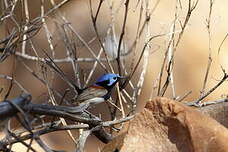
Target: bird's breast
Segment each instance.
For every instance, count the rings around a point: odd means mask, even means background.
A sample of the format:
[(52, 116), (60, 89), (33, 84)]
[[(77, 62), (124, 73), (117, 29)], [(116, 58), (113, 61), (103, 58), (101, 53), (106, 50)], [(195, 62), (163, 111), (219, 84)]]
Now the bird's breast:
[(77, 96), (76, 101), (80, 102), (81, 103), (88, 100), (95, 98), (103, 98), (104, 100), (104, 96), (109, 92), (104, 88), (99, 86), (92, 85), (94, 86), (91, 86), (82, 91), (82, 93), (78, 95), (78, 98)]
[(81, 105), (84, 104), (88, 104), (92, 105), (101, 103), (105, 101), (106, 100), (102, 97), (96, 97), (94, 98), (93, 98), (86, 100), (85, 101), (81, 103)]

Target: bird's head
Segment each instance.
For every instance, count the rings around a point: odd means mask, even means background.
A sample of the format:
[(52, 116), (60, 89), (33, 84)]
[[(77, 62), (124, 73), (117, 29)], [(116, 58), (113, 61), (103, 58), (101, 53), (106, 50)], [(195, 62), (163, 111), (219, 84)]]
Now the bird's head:
[(106, 74), (103, 75), (99, 78), (98, 78), (95, 84), (103, 87), (107, 89), (112, 89), (115, 85), (122, 77), (120, 75), (111, 73)]

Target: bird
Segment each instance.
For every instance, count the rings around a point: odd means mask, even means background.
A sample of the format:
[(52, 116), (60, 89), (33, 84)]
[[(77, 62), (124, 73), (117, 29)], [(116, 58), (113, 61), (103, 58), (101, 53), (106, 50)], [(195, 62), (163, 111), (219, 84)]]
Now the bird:
[(75, 99), (75, 101), (81, 105), (82, 104), (97, 104), (103, 102), (107, 100), (111, 97), (111, 94), (112, 90), (117, 83), (117, 82), (126, 77), (123, 77), (118, 74), (111, 73), (107, 73), (98, 78), (95, 83), (81, 90)]
[(49, 60), (45, 60), (48, 66), (49, 66), (65, 81), (77, 92), (77, 94), (72, 100), (73, 103), (76, 103), (76, 105), (84, 105), (97, 104), (103, 102), (107, 100), (111, 97), (111, 92), (113, 88), (116, 84), (118, 82), (122, 79), (125, 79), (129, 77), (120, 76), (119, 74), (111, 73), (107, 73), (101, 76), (97, 79), (95, 83), (85, 88), (80, 88), (71, 80), (67, 77), (64, 73), (47, 54)]

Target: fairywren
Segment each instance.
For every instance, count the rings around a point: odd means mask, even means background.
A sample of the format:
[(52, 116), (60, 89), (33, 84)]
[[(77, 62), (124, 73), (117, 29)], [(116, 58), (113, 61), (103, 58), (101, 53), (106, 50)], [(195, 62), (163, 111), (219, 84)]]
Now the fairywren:
[(81, 91), (78, 95), (75, 100), (81, 104), (95, 104), (103, 102), (109, 99), (111, 95), (111, 92), (116, 83), (121, 79), (125, 77), (118, 76), (120, 75), (117, 74), (109, 73), (103, 75), (99, 78), (97, 80), (94, 84), (86, 88), (81, 90)]

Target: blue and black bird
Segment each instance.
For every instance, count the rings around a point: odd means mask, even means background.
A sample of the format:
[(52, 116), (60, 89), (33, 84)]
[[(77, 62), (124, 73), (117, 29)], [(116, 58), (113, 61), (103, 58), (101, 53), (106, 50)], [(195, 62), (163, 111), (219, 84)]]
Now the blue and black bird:
[(95, 104), (103, 102), (107, 100), (111, 97), (111, 92), (113, 88), (116, 84), (118, 82), (122, 79), (124, 79), (128, 77), (123, 77), (118, 74), (110, 73), (105, 74), (98, 78), (96, 82), (92, 85), (83, 89), (79, 88), (74, 82), (69, 79), (68, 78), (64, 73), (55, 63), (51, 58), (47, 55), (49, 59), (50, 60), (46, 60), (47, 65), (48, 65), (64, 80), (71, 86), (73, 87), (78, 94), (76, 97), (76, 98), (73, 99), (75, 103), (82, 104)]
[(109, 99), (111, 95), (111, 92), (113, 88), (119, 80), (125, 78), (118, 75), (118, 74), (109, 73), (103, 75), (99, 78), (97, 80), (94, 84), (86, 88), (81, 90), (75, 100), (77, 102), (83, 104), (95, 104), (103, 102)]

